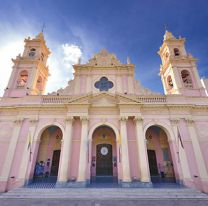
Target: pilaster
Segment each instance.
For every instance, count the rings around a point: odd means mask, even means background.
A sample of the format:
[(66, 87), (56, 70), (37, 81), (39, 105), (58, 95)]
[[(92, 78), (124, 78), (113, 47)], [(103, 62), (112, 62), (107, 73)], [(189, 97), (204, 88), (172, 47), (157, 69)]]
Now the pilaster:
[[(182, 138), (179, 132), (180, 132), (178, 127), (179, 121), (178, 119), (171, 119), (170, 121), (172, 126), (175, 139), (170, 143), (173, 147), (173, 152), (179, 156), (175, 158), (176, 160), (175, 164), (176, 164), (178, 169), (179, 179), (183, 181), (183, 183), (190, 186), (191, 183), (192, 185), (192, 180), (189, 167), (187, 158), (185, 150), (181, 145)], [(179, 137), (180, 138), (181, 138), (181, 139), (180, 141)], [(177, 144), (177, 149), (176, 147)], [(182, 175), (181, 173), (182, 170)]]
[(0, 187), (2, 191), (6, 191), (7, 189), (7, 183), (9, 179), (10, 172), (12, 165), (16, 148), (19, 135), (20, 131), (22, 126), (23, 120), (22, 118), (19, 118), (14, 121), (14, 128), (12, 134), (12, 135), (9, 146), (6, 157), (4, 163), (0, 178), (0, 181), (3, 186)]
[(62, 141), (61, 157), (60, 166), (58, 177), (58, 183), (61, 184), (67, 182), (68, 178), (69, 169), (70, 165), (71, 153), (72, 135), (72, 131), (73, 117), (67, 117), (65, 120), (65, 129)]
[(131, 182), (130, 171), (129, 156), (128, 147), (127, 130), (126, 124), (128, 120), (128, 117), (125, 116), (121, 116), (120, 119), (120, 129), (121, 143), (121, 147), (122, 163), (122, 176), (123, 174), (122, 181), (125, 182)]
[(77, 182), (86, 182), (86, 178), (87, 162), (88, 143), (88, 118), (87, 116), (83, 116), (81, 117), (80, 118), (82, 123), (81, 136), (80, 151), (79, 162), (79, 166), (78, 173)]
[(145, 137), (143, 129), (143, 119), (140, 117), (135, 117), (134, 121), (135, 121), (136, 126), (136, 130), (137, 148), (137, 155), (138, 163), (140, 171), (141, 176), (140, 178), (141, 182), (151, 182), (150, 177), (149, 165), (147, 153), (147, 149), (146, 144)]
[(191, 119), (186, 119), (186, 123), (188, 128), (189, 133), (192, 143), (195, 156), (197, 164), (200, 177), (202, 181), (208, 181), (208, 176), (206, 168), (205, 163), (201, 150), (198, 138), (197, 132), (196, 130), (194, 121)]
[(18, 174), (18, 180), (19, 180), (24, 182), (26, 177), (27, 170), (29, 161), (31, 161), (32, 150), (32, 146), (34, 141), (35, 132), (37, 124), (39, 120), (37, 119), (30, 119), (30, 124), (28, 133), (27, 138), (25, 142), (25, 144), (22, 157)]

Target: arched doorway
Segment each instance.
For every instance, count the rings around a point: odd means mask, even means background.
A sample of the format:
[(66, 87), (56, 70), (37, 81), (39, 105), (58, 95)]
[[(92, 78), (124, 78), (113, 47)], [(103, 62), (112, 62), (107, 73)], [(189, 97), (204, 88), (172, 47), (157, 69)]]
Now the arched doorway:
[(160, 127), (155, 125), (149, 127), (146, 132), (147, 148), (147, 150), (149, 165), (151, 180), (154, 183), (171, 183), (175, 182), (175, 177), (173, 165), (172, 157), (170, 149), (166, 132)]
[(117, 155), (116, 140), (116, 136), (113, 130), (108, 126), (100, 126), (94, 130), (92, 137), (91, 166), (91, 182), (94, 183), (108, 183), (117, 182)]
[(56, 182), (57, 180), (59, 165), (61, 149), (61, 143), (63, 135), (61, 129), (57, 126), (50, 126), (43, 131), (41, 135), (39, 147), (37, 156), (36, 163), (34, 170), (33, 182)]

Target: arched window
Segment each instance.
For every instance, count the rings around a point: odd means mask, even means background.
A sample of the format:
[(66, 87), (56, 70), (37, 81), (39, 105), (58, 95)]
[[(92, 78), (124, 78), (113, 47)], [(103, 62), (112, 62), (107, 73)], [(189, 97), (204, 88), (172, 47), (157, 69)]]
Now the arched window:
[(24, 71), (21, 71), (19, 75), (19, 77), (17, 81), (17, 86), (20, 87), (24, 87), (26, 85), (28, 78), (28, 73), (25, 69)]
[(169, 75), (167, 78), (167, 82), (169, 89), (172, 89), (174, 85), (173, 84), (172, 77)]
[(174, 48), (174, 54), (175, 56), (179, 56), (180, 54), (180, 53), (178, 48)]
[(193, 86), (191, 77), (190, 72), (186, 70), (182, 70), (181, 73), (182, 80), (184, 84), (185, 88), (186, 87), (192, 88)]
[(42, 86), (43, 81), (42, 83), (42, 77), (40, 75), (37, 80), (36, 87), (39, 91), (42, 91), (42, 88), (43, 84)]
[(29, 57), (34, 57), (35, 55), (36, 49), (32, 48), (31, 50), (30, 48)]

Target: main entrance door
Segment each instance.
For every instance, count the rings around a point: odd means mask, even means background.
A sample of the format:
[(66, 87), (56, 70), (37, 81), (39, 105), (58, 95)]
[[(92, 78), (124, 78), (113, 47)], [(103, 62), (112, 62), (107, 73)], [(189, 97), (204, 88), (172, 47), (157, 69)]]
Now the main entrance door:
[(113, 170), (112, 153), (112, 145), (110, 144), (98, 144), (96, 148), (96, 176), (112, 176), (113, 174)]

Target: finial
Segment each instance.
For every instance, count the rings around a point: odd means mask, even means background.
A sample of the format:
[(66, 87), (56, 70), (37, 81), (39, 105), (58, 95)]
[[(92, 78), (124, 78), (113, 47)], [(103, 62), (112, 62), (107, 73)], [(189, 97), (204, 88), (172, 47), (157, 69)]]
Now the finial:
[(41, 31), (43, 34), (45, 27), (46, 29), (46, 27), (45, 23), (43, 23)]
[(81, 64), (81, 57), (79, 57), (78, 60), (78, 64)]
[(168, 25), (164, 24), (165, 31), (168, 31), (167, 26)]
[(131, 64), (131, 61), (129, 57), (127, 57), (127, 64)]

